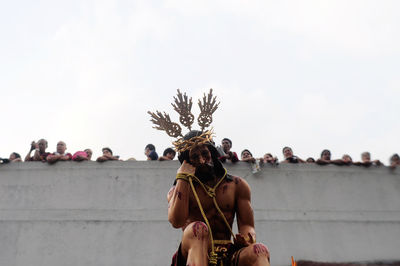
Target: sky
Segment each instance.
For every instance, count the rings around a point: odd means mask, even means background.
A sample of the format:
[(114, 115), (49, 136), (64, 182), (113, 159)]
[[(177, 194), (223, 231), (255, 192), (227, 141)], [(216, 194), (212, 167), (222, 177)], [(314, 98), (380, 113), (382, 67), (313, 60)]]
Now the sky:
[(318, 157), (323, 149), (330, 149), (333, 159), (348, 153), (357, 162), (362, 152), (370, 151), (373, 159), (379, 159), (386, 164), (393, 153), (400, 153), (399, 101), (400, 97), (400, 1), (345, 0), (329, 1), (204, 0), (200, 1), (156, 0), (72, 0), (10, 1), (0, 0), (0, 104), (2, 111), (0, 157), (8, 157), (11, 152), (19, 152), (23, 158), (28, 153), (31, 141), (46, 138), (49, 144), (48, 151), (53, 152), (59, 139), (65, 141), (69, 152), (92, 148), (95, 158), (101, 155), (101, 147), (109, 147), (123, 159), (134, 158), (145, 161), (144, 147), (152, 142), (160, 155), (174, 140), (161, 131), (153, 129), (147, 111), (166, 111), (175, 122), (180, 118), (171, 105), (178, 88), (192, 97), (194, 104), (192, 110), (195, 116), (199, 114), (198, 99), (212, 87), (220, 105), (213, 117), (214, 139), (218, 145), (225, 136), (233, 141), (232, 150), (238, 153), (248, 148), (257, 158), (268, 152), (283, 160), (282, 148), (289, 145), (299, 158)]

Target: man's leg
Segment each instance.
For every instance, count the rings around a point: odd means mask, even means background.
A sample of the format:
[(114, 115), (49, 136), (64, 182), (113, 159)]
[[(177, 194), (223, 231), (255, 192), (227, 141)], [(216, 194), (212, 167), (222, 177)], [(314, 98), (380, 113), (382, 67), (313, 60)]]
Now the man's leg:
[(193, 265), (200, 266), (208, 266), (208, 260), (207, 256), (208, 252), (209, 234), (208, 229), (206, 224), (198, 221), (199, 222), (194, 222), (188, 225), (185, 229), (183, 233), (182, 243), (181, 248), (182, 255), (187, 258), (187, 265), (189, 266)]
[(250, 265), (255, 266), (268, 266), (270, 265), (269, 260), (269, 251), (267, 247), (263, 244), (259, 243), (254, 243), (256, 244), (251, 244), (251, 245), (242, 249), (240, 253), (239, 258), (238, 266), (246, 266)]

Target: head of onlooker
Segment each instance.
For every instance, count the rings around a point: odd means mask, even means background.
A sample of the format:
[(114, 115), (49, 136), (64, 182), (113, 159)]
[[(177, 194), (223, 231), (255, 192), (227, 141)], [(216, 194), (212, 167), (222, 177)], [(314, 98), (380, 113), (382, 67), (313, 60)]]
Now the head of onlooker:
[(43, 153), (45, 152), (48, 146), (48, 144), (47, 140), (43, 139), (40, 139), (38, 142), (38, 147), (40, 152)]
[(85, 149), (84, 151), (87, 155), (87, 159), (90, 160), (91, 160), (92, 156), (93, 153), (91, 149)]
[(153, 144), (150, 144), (146, 145), (144, 154), (147, 156), (147, 160), (157, 160), (158, 158), (158, 154), (156, 153), (156, 149), (154, 145)]
[(231, 151), (232, 146), (232, 142), (230, 139), (226, 138), (224, 138), (221, 142), (221, 144), (223, 152), (220, 152), (221, 156), (218, 159), (225, 164), (226, 160), (233, 162), (231, 163), (235, 163), (239, 161), (239, 159), (236, 153)]
[(371, 160), (371, 156), (369, 152), (363, 152), (361, 155), (361, 161), (364, 163), (369, 163)]
[[(26, 156), (25, 159), (25, 161), (46, 161), (47, 157), (50, 153), (46, 152), (46, 150), (48, 146), (48, 144), (47, 140), (43, 139), (41, 139), (37, 142), (33, 141), (31, 143), (30, 150)], [(33, 156), (31, 158), (31, 152), (34, 151), (35, 151)]]
[(278, 158), (273, 156), (271, 153), (266, 153), (265, 155), (264, 153), (263, 159), (262, 157), (260, 161), (264, 163), (275, 164), (279, 163), (278, 162)]
[(345, 153), (342, 157), (343, 162), (346, 164), (352, 164), (353, 161), (350, 155), (346, 154)]
[(59, 141), (57, 144), (56, 148), (56, 152), (47, 156), (47, 162), (52, 163), (54, 163), (58, 161), (68, 161), (72, 159), (72, 154), (66, 152), (67, 147), (65, 142), (63, 141)]
[(320, 159), (328, 161), (332, 160), (331, 159), (331, 152), (328, 150), (326, 149), (322, 151), (321, 154)]
[(398, 154), (396, 153), (397, 154), (393, 154), (390, 158), (390, 167), (394, 168), (398, 166), (400, 166), (400, 158)]
[(321, 152), (320, 160), (319, 158), (316, 162), (316, 163), (320, 165), (333, 164), (338, 165), (342, 165), (346, 164), (342, 159), (338, 159), (332, 160), (331, 157), (331, 152), (328, 150), (326, 149)]
[(305, 161), (294, 155), (293, 156), (293, 152), (291, 148), (286, 146), (286, 147), (283, 148), (282, 152), (284, 156), (285, 160), (281, 162), (283, 163), (305, 163)]
[(59, 141), (57, 144), (56, 153), (60, 154), (61, 155), (65, 154), (65, 152), (67, 148), (66, 143), (62, 141)]
[(241, 161), (250, 162), (254, 163), (256, 161), (252, 154), (248, 149), (244, 149), (241, 153)]
[(119, 156), (115, 156), (114, 157), (113, 152), (109, 147), (105, 147), (101, 149), (103, 150), (102, 151), (103, 155), (97, 158), (98, 163), (99, 162), (102, 162), (112, 160), (119, 160)]
[(91, 160), (92, 153), (91, 149), (86, 149), (83, 151), (77, 151), (77, 152), (73, 154), (72, 159), (74, 161), (84, 161)]
[(291, 148), (286, 146), (287, 147), (284, 147), (282, 151), (285, 159), (288, 158), (292, 157), (293, 156), (293, 152)]
[(159, 157), (159, 160), (162, 161), (169, 160), (173, 160), (175, 157), (176, 153), (174, 149), (172, 148), (168, 148), (164, 150), (163, 155), (164, 156)]
[(22, 160), (20, 154), (19, 154), (15, 152), (14, 152), (10, 154), (9, 158), (10, 162), (21, 162)]
[(311, 157), (310, 157), (306, 159), (306, 162), (309, 163), (315, 163), (315, 159)]
[(359, 166), (363, 166), (368, 167), (372, 165), (379, 166), (383, 164), (378, 160), (371, 160), (371, 154), (368, 152), (363, 152), (361, 155), (361, 160), (362, 161), (353, 163), (355, 165)]
[(113, 154), (112, 150), (108, 147), (104, 147), (103, 149), (102, 147), (102, 151), (103, 155), (112, 156)]
[(232, 147), (232, 141), (230, 139), (226, 138), (224, 138), (221, 142), (221, 144), (223, 148), (223, 150), (226, 154), (230, 152), (230, 150)]

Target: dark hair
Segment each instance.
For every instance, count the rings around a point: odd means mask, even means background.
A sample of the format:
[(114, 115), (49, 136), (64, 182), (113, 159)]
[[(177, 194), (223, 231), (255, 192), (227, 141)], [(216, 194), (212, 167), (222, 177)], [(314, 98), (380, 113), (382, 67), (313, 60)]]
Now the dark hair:
[[(183, 152), (179, 152), (178, 159), (182, 164), (185, 159), (190, 164), (189, 153), (191, 151), (187, 150)], [(184, 140), (188, 140), (194, 137), (199, 136), (203, 133), (202, 132), (197, 130), (193, 130), (189, 132), (183, 137)]]
[(176, 153), (174, 149), (170, 148), (168, 148), (164, 150), (163, 155), (164, 156), (165, 156), (169, 153), (175, 154), (174, 155), (174, 157)]
[(310, 162), (315, 162), (314, 158), (310, 157), (308, 158), (307, 158), (306, 162), (312, 161)]
[(112, 150), (108, 147), (105, 147), (102, 149), (103, 153), (105, 149), (106, 150), (110, 152), (112, 156), (113, 154)]
[(226, 138), (222, 139), (222, 141), (228, 141), (230, 143), (230, 147), (232, 147), (232, 141), (230, 139)]
[(144, 148), (147, 149), (148, 147), (149, 150), (154, 151), (156, 150), (155, 146), (153, 144), (149, 144)]
[(14, 158), (21, 158), (20, 154), (19, 154), (15, 152), (11, 153), (16, 157)]
[(322, 157), (325, 152), (329, 152), (330, 156), (331, 154), (331, 153), (328, 149), (324, 149), (321, 153), (320, 159), (321, 157), (322, 159)]
[(285, 149), (290, 149), (292, 152), (292, 148), (287, 146), (286, 146), (282, 149), (282, 152), (283, 154)]
[(247, 149), (244, 149), (241, 153), (241, 157), (243, 154), (243, 153), (247, 151), (251, 156), (253, 156), (251, 152)]
[(390, 158), (390, 162), (393, 162), (396, 158), (399, 159), (400, 159), (399, 155), (396, 153), (397, 154), (393, 154)]
[(366, 155), (368, 155), (370, 158), (371, 156), (370, 152), (366, 151), (367, 152), (363, 152), (361, 155), (361, 156)]

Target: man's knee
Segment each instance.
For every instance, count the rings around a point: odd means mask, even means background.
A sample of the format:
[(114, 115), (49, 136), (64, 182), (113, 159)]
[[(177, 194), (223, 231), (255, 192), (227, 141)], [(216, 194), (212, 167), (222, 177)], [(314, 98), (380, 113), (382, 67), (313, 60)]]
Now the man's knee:
[(251, 265), (255, 262), (259, 260), (263, 260), (267, 259), (269, 262), (270, 258), (270, 254), (268, 249), (264, 244), (260, 243), (254, 243), (245, 248), (241, 253), (239, 259), (241, 263), (239, 264), (244, 265)]
[(188, 239), (201, 240), (208, 240), (209, 235), (209, 231), (207, 225), (203, 222), (197, 221), (188, 225), (184, 231), (184, 238)]

